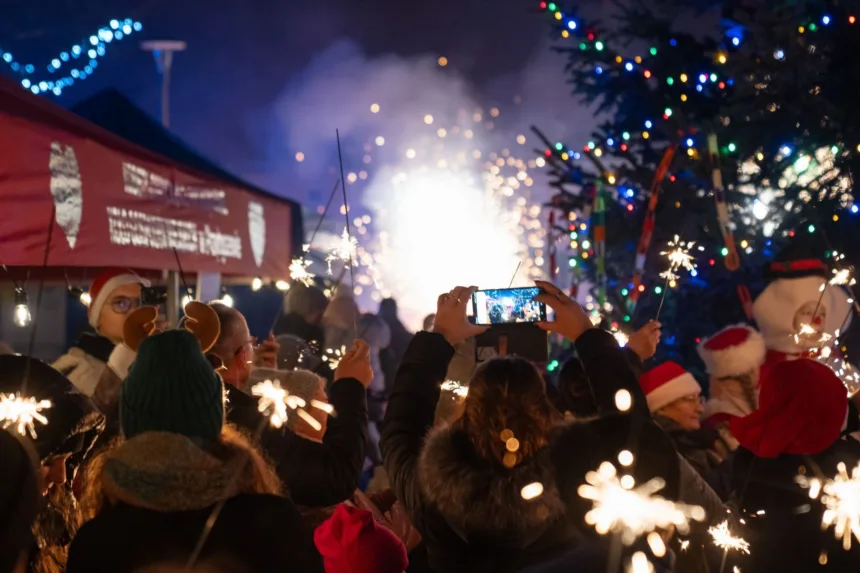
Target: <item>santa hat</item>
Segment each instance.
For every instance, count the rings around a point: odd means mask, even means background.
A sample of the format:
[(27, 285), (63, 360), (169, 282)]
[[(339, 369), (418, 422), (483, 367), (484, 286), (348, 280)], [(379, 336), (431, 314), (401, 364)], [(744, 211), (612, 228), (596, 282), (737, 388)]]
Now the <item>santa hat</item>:
[(391, 531), (377, 523), (369, 511), (341, 503), (335, 510), (331, 517), (316, 529), (314, 535), (314, 542), (324, 561), (325, 573), (401, 573), (407, 569), (408, 563), (407, 551), (402, 541)]
[(832, 445), (840, 436), (848, 411), (848, 399), (845, 387), (831, 369), (819, 362), (807, 359), (780, 362), (773, 367), (762, 382), (758, 410), (742, 418), (736, 418), (730, 421), (730, 431), (742, 446), (761, 458), (773, 458), (782, 454), (811, 455), (821, 453)]
[(667, 361), (640, 376), (639, 382), (645, 394), (649, 409), (653, 413), (674, 401), (688, 395), (701, 393), (701, 388), (693, 376), (677, 363), (671, 361)]
[(746, 325), (734, 325), (726, 328), (706, 339), (698, 346), (698, 352), (705, 364), (708, 374), (716, 378), (723, 378), (746, 373), (755, 370), (763, 364), (766, 356), (766, 348), (764, 338), (754, 329)]
[(91, 301), (88, 311), (88, 317), (90, 325), (95, 329), (98, 325), (100, 313), (104, 305), (107, 301), (110, 295), (115, 289), (128, 284), (140, 284), (145, 287), (150, 286), (150, 282), (142, 278), (130, 269), (112, 268), (104, 271), (94, 279), (89, 291)]

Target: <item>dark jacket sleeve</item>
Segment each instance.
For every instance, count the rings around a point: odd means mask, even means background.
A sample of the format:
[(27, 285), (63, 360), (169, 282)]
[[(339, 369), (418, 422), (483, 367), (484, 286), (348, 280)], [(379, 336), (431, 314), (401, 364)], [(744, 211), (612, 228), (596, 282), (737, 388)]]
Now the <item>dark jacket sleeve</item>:
[(329, 392), (329, 399), (335, 413), (329, 417), (322, 443), (301, 438), (288, 431), (281, 432), (271, 431), (263, 435), (263, 445), (274, 459), (280, 479), (287, 485), (291, 497), (296, 504), (311, 507), (322, 507), (339, 503), (351, 496), (358, 485), (364, 462), (367, 434), (367, 417), (366, 390), (360, 382), (354, 379), (341, 379), (333, 384)]
[(433, 425), (436, 406), (440, 395), (440, 383), (444, 381), (448, 365), (454, 354), (454, 350), (441, 334), (421, 332), (414, 337), (397, 371), (394, 386), (389, 401), (380, 444), (384, 465), (397, 498), (412, 516), (421, 505), (421, 496), (417, 473), (417, 463), (426, 435)]
[(650, 419), (650, 412), (636, 375), (630, 367), (624, 354), (611, 334), (602, 330), (593, 328), (582, 334), (575, 342), (576, 350), (590, 383), (598, 411), (601, 416), (616, 413), (615, 396), (619, 390), (626, 389), (632, 397), (632, 405), (630, 413)]

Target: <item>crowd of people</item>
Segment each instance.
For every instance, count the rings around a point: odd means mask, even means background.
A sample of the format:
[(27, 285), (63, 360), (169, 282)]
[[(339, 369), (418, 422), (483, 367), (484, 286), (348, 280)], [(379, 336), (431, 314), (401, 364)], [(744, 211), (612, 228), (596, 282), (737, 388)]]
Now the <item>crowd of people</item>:
[[(176, 329), (159, 325), (156, 309), (140, 305), (144, 280), (128, 269), (110, 269), (93, 281), (88, 316), (91, 330), (51, 366), (7, 348), (0, 352), (0, 393), (50, 401), (28, 434), (13, 424), (0, 433), (0, 570), (18, 573), (315, 572), (335, 573), (628, 571), (685, 572), (856, 571), (860, 565), (860, 550), (821, 525), (825, 507), (803, 487), (813, 478), (825, 479), (860, 463), (860, 413), (833, 370), (809, 356), (801, 339), (791, 346), (769, 326), (783, 328), (785, 307), (773, 321), (773, 296), (794, 308), (788, 319), (808, 315), (806, 283), (817, 293), (824, 274), (808, 261), (773, 281), (756, 304), (758, 327), (733, 325), (700, 342), (699, 352), (710, 376), (707, 401), (698, 380), (680, 363), (649, 364), (661, 340), (661, 323), (650, 320), (621, 347), (613, 334), (594, 326), (584, 308), (551, 283), (538, 281), (539, 301), (554, 311), (554, 321), (538, 323), (569, 349), (569, 357), (552, 376), (544, 365), (506, 354), (478, 363), (473, 340), (488, 328), (468, 321), (467, 305), (475, 288), (459, 287), (439, 296), (437, 307), (414, 336), (400, 321), (395, 300), (384, 299), (377, 314), (363, 314), (349, 293), (337, 292), (330, 301), (318, 288), (293, 284), (270, 339), (256, 342), (242, 313), (220, 303), (189, 303)], [(689, 527), (660, 527), (628, 540), (617, 527), (595, 528), (593, 496), (583, 495), (587, 477), (610, 463), (616, 468), (626, 489), (658, 479), (657, 495), (669, 502), (702, 508)], [(837, 306), (823, 295), (808, 320), (823, 333)], [(746, 541), (747, 547), (725, 548), (708, 532), (719, 525)], [(257, 389), (268, 380), (283, 391), (277, 406)], [(347, 349), (334, 360), (331, 349)]]

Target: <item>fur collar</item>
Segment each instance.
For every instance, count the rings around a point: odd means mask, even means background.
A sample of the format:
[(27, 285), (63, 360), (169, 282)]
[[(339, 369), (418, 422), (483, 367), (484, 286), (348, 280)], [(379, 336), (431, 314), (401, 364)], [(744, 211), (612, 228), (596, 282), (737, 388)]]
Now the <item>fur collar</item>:
[(146, 432), (126, 441), (107, 455), (102, 475), (103, 485), (108, 497), (133, 506), (165, 512), (185, 511), (202, 509), (234, 496), (237, 492), (239, 480), (235, 479), (247, 460), (240, 456), (225, 462), (206, 452), (185, 436), (164, 432)]
[[(434, 505), (461, 537), (476, 535), (503, 536), (525, 545), (537, 538), (558, 520), (564, 514), (564, 507), (555, 484), (554, 472), (546, 454), (542, 454), (512, 469), (506, 469), (497, 463), (479, 458), (464, 431), (442, 426), (431, 431), (427, 438), (419, 460), (419, 479), (424, 499)], [(521, 490), (524, 486), (539, 481), (544, 487), (544, 493), (536, 499), (527, 501), (521, 498)]]

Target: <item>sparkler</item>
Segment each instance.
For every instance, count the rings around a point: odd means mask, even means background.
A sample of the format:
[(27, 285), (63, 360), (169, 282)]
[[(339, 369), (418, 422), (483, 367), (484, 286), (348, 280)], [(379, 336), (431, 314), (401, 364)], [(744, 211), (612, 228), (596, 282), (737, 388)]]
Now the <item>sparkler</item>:
[(821, 503), (826, 507), (822, 517), (822, 530), (834, 525), (834, 534), (837, 540), (841, 538), (845, 551), (850, 550), (852, 542), (852, 535), (860, 542), (860, 464), (853, 468), (849, 476), (845, 463), (840, 462), (837, 467), (837, 475), (832, 479), (826, 479), (822, 481), (817, 478), (810, 479), (804, 476), (797, 476), (796, 480), (801, 486), (810, 490), (810, 497), (814, 499), (820, 496)]
[[(258, 411), (268, 416), (272, 426), (280, 428), (287, 422), (290, 410), (294, 410), (296, 414), (317, 430), (321, 429), (321, 424), (304, 409), (308, 404), (298, 396), (290, 394), (287, 390), (281, 387), (279, 381), (267, 379), (254, 385), (251, 389), (252, 395), (259, 397), (258, 404)], [(310, 400), (310, 406), (322, 410), (329, 414), (334, 414), (333, 407), (329, 404), (315, 400)]]
[(457, 381), (451, 380), (446, 380), (441, 386), (441, 390), (451, 392), (457, 396), (465, 398), (468, 394), (469, 388), (467, 385), (464, 385)]
[(337, 368), (341, 360), (346, 352), (346, 347), (342, 345), (340, 349), (327, 349), (322, 357), (323, 361), (327, 362), (329, 366), (333, 370)]
[(35, 429), (36, 422), (45, 425), (49, 424), (47, 419), (40, 411), (52, 407), (50, 400), (37, 400), (32, 397), (24, 397), (17, 393), (13, 394), (0, 394), (0, 422), (4, 429), (10, 426), (14, 426), (18, 433), (25, 436), (29, 434), (34, 440), (37, 436)]
[(647, 558), (646, 554), (640, 551), (633, 554), (630, 560), (630, 563), (626, 569), (626, 573), (654, 573), (655, 570), (653, 566)]
[(312, 286), (315, 276), (306, 269), (311, 265), (312, 261), (303, 257), (295, 257), (291, 262), (289, 268), (291, 279), (296, 282), (302, 283), (306, 286)]
[(711, 536), (715, 545), (725, 551), (734, 550), (744, 553), (749, 554), (749, 543), (743, 538), (734, 536), (729, 529), (727, 520), (725, 520), (715, 527), (709, 527), (708, 532)]
[(331, 276), (332, 272), (331, 263), (338, 260), (348, 263), (353, 260), (357, 251), (358, 247), (357, 239), (351, 236), (345, 227), (339, 241), (326, 259), (328, 266), (328, 272)]
[(612, 333), (617, 342), (620, 347), (625, 347), (629, 340), (629, 336), (621, 330), (616, 330), (611, 332)]
[(692, 273), (696, 268), (695, 260), (689, 252), (695, 245), (694, 241), (687, 242), (681, 241), (679, 236), (675, 235), (672, 241), (668, 243), (669, 250), (660, 252), (660, 256), (665, 256), (669, 262), (669, 268), (658, 276), (666, 279), (658, 309), (655, 318), (656, 321), (661, 313), (668, 289), (680, 278), (678, 272), (681, 268)]
[(585, 521), (594, 527), (599, 534), (605, 534), (611, 531), (620, 534), (622, 542), (626, 545), (630, 545), (640, 536), (656, 529), (674, 526), (683, 534), (688, 532), (690, 520), (702, 521), (706, 518), (703, 508), (672, 502), (654, 494), (665, 487), (665, 481), (660, 478), (653, 478), (644, 484), (636, 486), (632, 476), (626, 475), (619, 478), (615, 466), (609, 462), (602, 462), (597, 471), (589, 471), (585, 477), (587, 483), (580, 486), (578, 490), (580, 497), (593, 501), (593, 508), (585, 515)]

